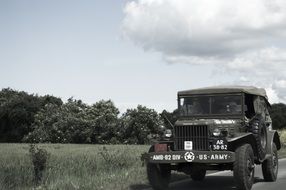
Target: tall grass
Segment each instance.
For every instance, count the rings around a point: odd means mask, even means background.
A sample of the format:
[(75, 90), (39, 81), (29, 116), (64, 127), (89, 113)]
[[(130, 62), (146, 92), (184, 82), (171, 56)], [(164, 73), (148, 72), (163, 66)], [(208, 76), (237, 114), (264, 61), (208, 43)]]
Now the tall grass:
[(148, 146), (128, 145), (110, 145), (106, 146), (100, 145), (74, 145), (46, 144), (39, 146), (51, 153), (45, 171), (43, 174), (42, 184), (39, 186), (35, 186), (33, 179), (33, 168), (31, 160), (28, 153), (29, 151), (29, 146), (24, 144), (0, 144), (0, 189), (30, 189), (34, 188), (39, 189), (70, 189), (92, 189), (96, 190), (105, 189), (132, 189), (132, 187), (143, 185), (147, 183), (145, 171), (145, 168), (141, 167), (140, 154), (148, 150)]
[[(34, 179), (34, 170), (32, 161), (29, 152), (29, 144), (0, 144), (0, 190), (22, 190), (35, 189), (39, 190), (43, 189), (56, 190), (75, 190), (79, 189), (92, 190), (124, 190), (128, 189), (135, 190), (144, 189), (148, 183), (146, 177), (146, 172), (145, 167), (142, 167), (140, 157), (142, 153), (147, 151), (150, 146), (130, 145), (95, 145), (55, 144), (43, 144), (38, 147), (46, 150), (50, 155), (40, 185), (36, 185)], [(279, 131), (281, 141), (286, 144), (286, 130)], [(279, 152), (279, 158), (286, 157), (286, 147), (284, 146)], [(175, 176), (174, 180), (186, 177), (184, 176)]]
[(278, 131), (280, 136), (281, 143), (285, 146), (286, 146), (286, 129)]
[(281, 148), (278, 153), (280, 159), (281, 158), (286, 158), (286, 129), (282, 130), (280, 130), (278, 131), (280, 138), (281, 144)]

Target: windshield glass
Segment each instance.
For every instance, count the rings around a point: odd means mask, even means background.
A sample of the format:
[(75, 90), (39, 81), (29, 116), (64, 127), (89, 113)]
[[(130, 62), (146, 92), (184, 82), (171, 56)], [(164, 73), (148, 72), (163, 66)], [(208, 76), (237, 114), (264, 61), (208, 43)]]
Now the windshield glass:
[(241, 95), (216, 95), (212, 96), (201, 96), (181, 97), (179, 100), (179, 104), (180, 104), (179, 108), (181, 117), (182, 116), (201, 115), (234, 115), (241, 114), (242, 112), (242, 99)]

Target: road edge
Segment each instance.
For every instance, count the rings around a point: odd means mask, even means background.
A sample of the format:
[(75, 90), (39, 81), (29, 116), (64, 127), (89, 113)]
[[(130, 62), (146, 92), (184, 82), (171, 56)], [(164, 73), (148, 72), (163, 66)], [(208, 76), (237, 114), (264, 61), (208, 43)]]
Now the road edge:
[[(186, 182), (192, 180), (189, 178), (180, 180), (170, 183), (170, 185), (175, 185)], [(220, 171), (208, 174), (205, 176), (213, 176), (219, 174), (227, 173), (231, 170), (227, 170), (223, 171)], [(283, 158), (279, 159), (279, 161), (283, 161), (286, 160), (286, 158)], [(148, 187), (150, 188), (144, 189), (145, 190), (152, 190), (152, 187)]]

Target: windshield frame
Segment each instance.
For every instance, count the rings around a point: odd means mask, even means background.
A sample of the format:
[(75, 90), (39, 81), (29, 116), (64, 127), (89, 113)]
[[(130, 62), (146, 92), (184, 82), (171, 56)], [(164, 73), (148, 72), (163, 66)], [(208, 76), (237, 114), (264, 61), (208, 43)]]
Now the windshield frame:
[[(217, 118), (244, 118), (245, 114), (245, 106), (242, 105), (245, 105), (244, 97), (244, 93), (213, 93), (215, 94), (210, 94), (184, 95), (178, 95), (177, 101), (178, 103), (178, 109), (179, 113), (178, 114), (179, 118)], [(242, 107), (241, 109), (241, 113), (237, 114), (204, 114), (186, 115), (181, 115), (181, 108), (180, 99), (183, 98), (202, 97), (208, 97), (227, 96), (240, 96), (241, 98)]]

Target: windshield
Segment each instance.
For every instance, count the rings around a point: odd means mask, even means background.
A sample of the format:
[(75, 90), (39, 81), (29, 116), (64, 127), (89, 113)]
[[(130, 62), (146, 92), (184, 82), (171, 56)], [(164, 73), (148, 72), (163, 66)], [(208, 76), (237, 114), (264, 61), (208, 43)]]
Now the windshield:
[(207, 115), (234, 115), (241, 114), (242, 112), (242, 99), (241, 95), (215, 95), (213, 96), (199, 96), (183, 97), (179, 98), (179, 105), (180, 115), (183, 116)]

